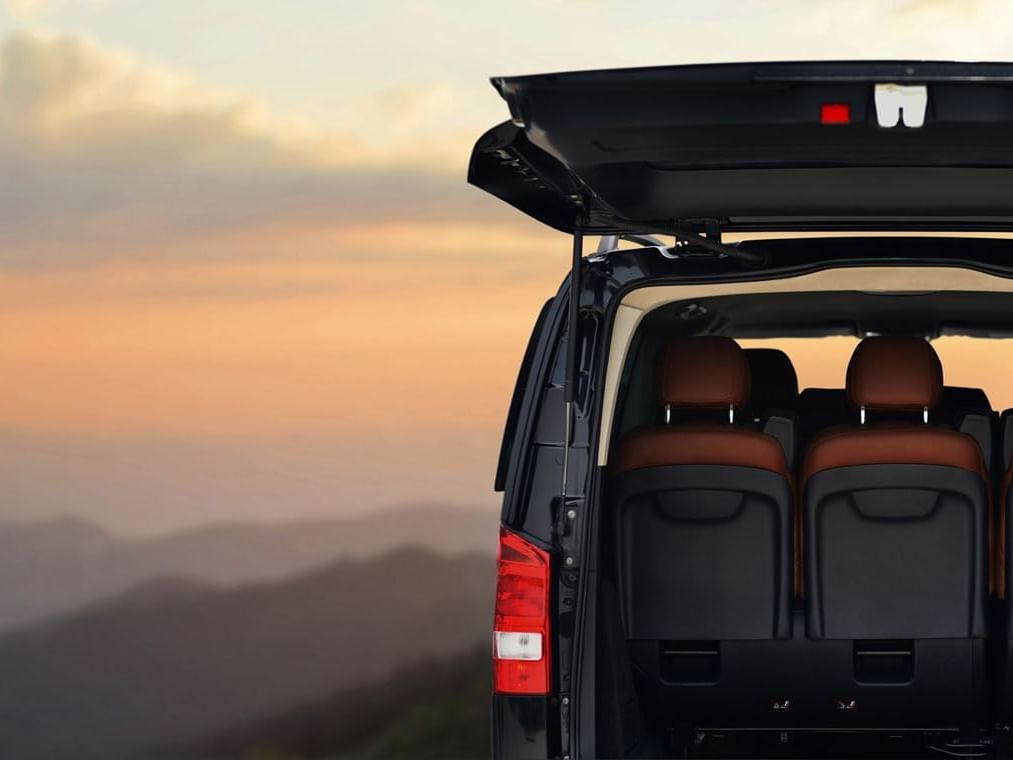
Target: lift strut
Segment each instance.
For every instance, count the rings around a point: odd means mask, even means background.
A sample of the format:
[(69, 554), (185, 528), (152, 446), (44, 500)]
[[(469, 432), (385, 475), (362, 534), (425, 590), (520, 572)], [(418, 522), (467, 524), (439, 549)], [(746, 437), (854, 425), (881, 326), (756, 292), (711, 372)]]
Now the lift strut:
[(583, 233), (579, 226), (582, 221), (579, 217), (573, 233), (572, 257), (569, 281), (569, 294), (567, 324), (567, 347), (565, 361), (564, 389), (564, 431), (561, 494), (565, 505), (567, 493), (569, 450), (572, 442), (574, 405), (577, 390), (578, 376), (577, 364), (579, 347), (578, 322), (583, 245)]
[[(579, 313), (583, 267), (583, 218), (579, 216), (574, 225), (567, 320), (567, 336), (563, 394), (565, 419), (562, 458), (562, 475), (561, 494), (555, 529), (562, 555), (557, 600), (561, 610), (572, 612), (575, 607), (579, 560), (577, 546), (579, 517), (583, 509), (583, 490), (575, 486), (573, 494), (568, 493), (570, 452), (573, 442), (575, 423), (575, 403), (578, 395), (580, 350)], [(569, 760), (570, 730), (572, 710), (570, 661), (572, 657), (572, 635), (564, 635), (561, 630), (558, 639), (558, 681), (557, 698), (559, 707), (561, 760)]]

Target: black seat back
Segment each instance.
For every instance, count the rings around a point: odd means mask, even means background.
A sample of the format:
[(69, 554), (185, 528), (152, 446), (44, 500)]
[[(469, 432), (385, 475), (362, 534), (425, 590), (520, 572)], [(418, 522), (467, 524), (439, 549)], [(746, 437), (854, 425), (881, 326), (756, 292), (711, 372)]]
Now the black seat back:
[(744, 351), (749, 366), (751, 385), (749, 407), (756, 420), (773, 410), (786, 410), (794, 412), (797, 408), (799, 392), (797, 373), (788, 355), (781, 350), (764, 348), (753, 348)]
[(627, 635), (638, 640), (714, 640), (783, 638), (790, 635), (790, 607), (793, 594), (793, 507), (790, 477), (780, 443), (750, 426), (735, 423), (735, 414), (749, 402), (749, 369), (742, 350), (730, 338), (677, 338), (666, 347), (659, 369), (659, 403), (668, 410), (669, 424), (634, 432), (621, 441), (611, 464), (610, 498), (615, 510), (619, 583)]
[(799, 393), (797, 373), (788, 355), (781, 350), (765, 348), (745, 349), (751, 377), (751, 389), (748, 413), (763, 432), (777, 439), (784, 451), (789, 470), (795, 470), (798, 447), (799, 418), (797, 411)]
[(969, 436), (929, 422), (942, 397), (942, 368), (931, 346), (921, 338), (879, 337), (868, 339), (858, 346), (848, 369), (847, 396), (858, 417), (865, 417), (867, 424), (835, 429), (818, 436), (809, 448), (802, 474), (807, 621), (810, 636), (817, 638), (874, 639), (982, 638), (987, 631), (989, 490), (988, 477), (979, 445)]

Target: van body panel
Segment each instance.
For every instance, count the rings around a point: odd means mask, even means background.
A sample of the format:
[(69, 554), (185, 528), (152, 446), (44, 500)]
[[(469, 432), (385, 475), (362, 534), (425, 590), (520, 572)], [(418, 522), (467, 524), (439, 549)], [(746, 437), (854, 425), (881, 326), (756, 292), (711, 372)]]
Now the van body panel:
[(548, 698), (535, 696), (494, 695), (492, 699), (492, 756), (494, 760), (531, 760), (551, 757), (548, 717), (549, 713)]

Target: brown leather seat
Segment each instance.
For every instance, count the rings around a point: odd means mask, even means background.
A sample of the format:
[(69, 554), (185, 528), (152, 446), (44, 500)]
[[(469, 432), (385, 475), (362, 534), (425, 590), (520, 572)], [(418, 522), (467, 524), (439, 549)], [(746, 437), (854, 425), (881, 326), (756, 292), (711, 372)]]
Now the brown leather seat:
[(941, 427), (902, 425), (880, 423), (864, 427), (830, 429), (819, 435), (812, 443), (807, 453), (800, 480), (803, 485), (814, 473), (838, 467), (877, 463), (900, 464), (931, 464), (956, 467), (976, 473), (984, 479), (988, 478), (980, 448), (974, 439), (965, 434)]
[(793, 491), (783, 449), (779, 441), (751, 427), (751, 420), (739, 419), (750, 397), (750, 369), (741, 347), (728, 337), (679, 337), (667, 343), (658, 366), (659, 425), (629, 433), (616, 449), (610, 464), (610, 496), (615, 509), (620, 582), (628, 634), (631, 639), (686, 640), (768, 639), (790, 637), (790, 606), (793, 595)]
[(865, 339), (856, 349), (848, 366), (846, 394), (851, 407), (861, 416), (864, 409), (870, 417), (877, 415), (885, 418), (876, 424), (831, 428), (816, 437), (809, 447), (801, 475), (802, 485), (815, 472), (836, 467), (878, 463), (901, 464), (934, 464), (957, 467), (975, 472), (987, 480), (987, 471), (980, 448), (972, 437), (947, 428), (913, 423), (910, 418), (921, 415), (929, 418), (942, 399), (943, 377), (941, 363), (928, 341), (914, 337), (890, 336)]
[(716, 336), (675, 338), (668, 343), (659, 366), (659, 400), (671, 419), (671, 423), (632, 432), (622, 441), (613, 458), (610, 469), (613, 475), (637, 469), (667, 465), (724, 464), (760, 468), (790, 477), (783, 450), (777, 440), (754, 429), (733, 425), (735, 410), (744, 407), (750, 399), (751, 379), (745, 353), (733, 339)]
[(799, 482), (803, 500), (805, 577), (810, 636), (834, 638), (954, 638), (983, 635), (989, 580), (989, 479), (980, 447), (971, 436), (932, 423), (932, 411), (940, 402), (943, 386), (942, 366), (930, 344), (919, 337), (870, 337), (858, 345), (847, 370), (847, 395), (857, 424), (823, 431), (808, 447)]
[(790, 477), (781, 445), (773, 437), (752, 429), (702, 422), (686, 422), (664, 427), (650, 428), (631, 433), (622, 443), (612, 463), (612, 473), (616, 474), (642, 468), (670, 465), (713, 464), (724, 464), (764, 469), (780, 474), (786, 478)]

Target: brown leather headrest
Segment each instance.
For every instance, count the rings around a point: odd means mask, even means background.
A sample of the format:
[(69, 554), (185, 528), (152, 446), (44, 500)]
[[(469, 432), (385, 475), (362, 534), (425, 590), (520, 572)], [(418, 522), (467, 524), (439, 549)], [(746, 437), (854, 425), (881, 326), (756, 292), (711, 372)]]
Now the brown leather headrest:
[(675, 337), (668, 344), (663, 354), (659, 370), (659, 394), (662, 402), (675, 409), (740, 407), (748, 401), (750, 393), (750, 376), (748, 362), (744, 352), (734, 340), (721, 336)]
[(923, 338), (907, 336), (883, 336), (866, 338), (857, 346), (848, 365), (846, 385), (849, 402), (855, 407), (876, 410), (916, 411), (937, 406), (941, 399), (943, 384), (943, 374), (940, 360), (931, 345)]

